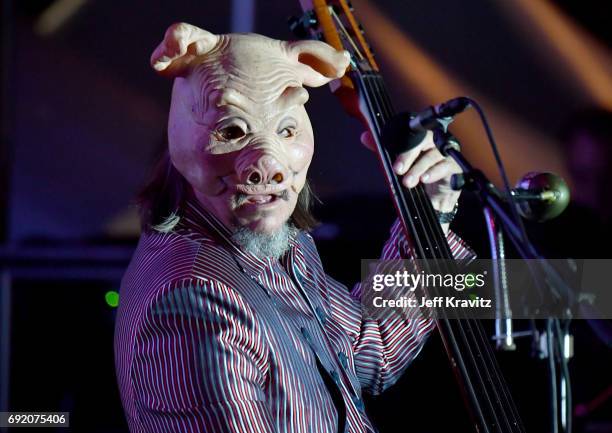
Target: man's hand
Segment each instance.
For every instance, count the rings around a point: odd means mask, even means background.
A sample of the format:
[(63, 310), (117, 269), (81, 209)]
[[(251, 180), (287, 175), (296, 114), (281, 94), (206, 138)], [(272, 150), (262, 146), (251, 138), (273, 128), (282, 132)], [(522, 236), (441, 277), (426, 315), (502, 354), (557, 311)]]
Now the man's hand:
[[(453, 210), (460, 195), (460, 191), (454, 191), (451, 187), (451, 175), (461, 173), (460, 166), (451, 158), (442, 156), (435, 146), (432, 133), (428, 132), (424, 140), (416, 147), (399, 155), (394, 162), (393, 169), (396, 174), (402, 176), (402, 184), (409, 188), (413, 188), (420, 183), (424, 185), (427, 192), (435, 209), (441, 212), (449, 212)], [(375, 145), (374, 140), (370, 132), (366, 131), (361, 136), (361, 141), (368, 148), (374, 151)], [(448, 228), (447, 223), (443, 226), (445, 233)]]

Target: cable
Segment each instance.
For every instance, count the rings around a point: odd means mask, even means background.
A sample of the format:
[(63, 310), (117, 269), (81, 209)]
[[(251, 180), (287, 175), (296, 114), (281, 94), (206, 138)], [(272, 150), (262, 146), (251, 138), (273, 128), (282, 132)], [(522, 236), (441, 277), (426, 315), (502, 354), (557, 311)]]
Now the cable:
[(557, 377), (555, 361), (555, 348), (553, 344), (553, 328), (552, 323), (553, 319), (547, 319), (546, 323), (547, 335), (547, 340), (548, 364), (550, 380), (550, 393), (551, 409), (552, 433), (559, 433), (559, 423), (558, 408), (557, 404), (558, 400)]
[[(563, 410), (565, 417), (565, 423), (563, 427), (564, 433), (572, 433), (572, 406), (571, 385), (568, 360), (565, 356), (565, 337), (568, 333), (570, 320), (567, 320), (562, 331), (559, 318), (552, 318), (547, 320), (547, 346), (549, 358), (548, 363), (550, 378), (552, 433), (559, 433), (559, 415), (557, 379), (557, 361), (559, 365), (561, 383), (565, 386), (564, 393)], [(506, 198), (510, 208), (512, 217), (518, 227), (523, 246), (510, 232), (506, 230), (520, 254), (526, 258), (523, 247), (528, 248), (531, 257), (539, 257), (529, 240), (523, 221), (518, 212), (516, 201), (511, 193), (510, 183), (491, 129), (484, 111), (476, 101), (470, 98), (466, 98), (477, 112), (487, 136), (500, 174), (503, 182)], [(540, 287), (533, 268), (529, 266), (531, 273)]]
[(558, 359), (560, 366), (560, 370), (562, 377), (565, 382), (565, 417), (566, 415), (565, 433), (571, 433), (572, 429), (572, 419), (573, 413), (572, 400), (571, 385), (569, 369), (569, 356), (565, 357), (565, 336), (570, 334), (569, 333), (570, 320), (565, 321), (564, 325), (562, 330), (560, 319), (553, 319), (555, 326), (555, 330), (557, 334), (557, 349), (559, 353)]
[(477, 112), (479, 116), (492, 150), (504, 187), (506, 197), (510, 207), (513, 218), (520, 230), (523, 242), (529, 245), (527, 233), (523, 221), (518, 212), (516, 202), (514, 197), (511, 193), (511, 189), (507, 174), (500, 155), (493, 133), (483, 109), (478, 102), (471, 98), (465, 97)]

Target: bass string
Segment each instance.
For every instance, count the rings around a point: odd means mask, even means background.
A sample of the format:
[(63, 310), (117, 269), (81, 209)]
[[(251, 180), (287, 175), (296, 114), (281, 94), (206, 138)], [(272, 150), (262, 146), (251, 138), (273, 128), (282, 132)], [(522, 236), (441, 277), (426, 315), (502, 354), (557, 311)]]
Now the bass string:
[[(474, 366), (474, 370), (479, 377), (480, 386), (488, 400), (492, 416), (497, 419), (497, 412), (502, 412), (502, 422), (512, 431), (514, 426), (521, 432), (520, 420), (503, 379), (491, 348), (484, 334), (484, 330), (479, 322), (464, 315), (461, 325), (467, 325), (468, 330), (460, 326), (461, 338), (469, 350), (470, 357)], [(436, 236), (436, 229), (441, 232), (441, 229), (429, 200), (423, 188), (416, 189), (416, 197), (411, 197), (414, 209), (426, 226), (423, 232), (428, 243), (432, 246), (432, 252), (439, 252), (434, 257), (440, 257), (440, 253), (450, 250), (444, 237), (440, 244), (440, 236)], [(373, 78), (375, 88), (366, 85), (366, 90), (375, 90), (373, 93), (376, 112), (382, 115), (372, 117), (380, 122), (377, 126), (380, 133), (382, 123), (387, 120), (393, 115), (393, 110), (388, 93), (384, 88), (384, 83), (378, 75)], [(477, 352), (477, 358), (484, 361), (481, 365), (477, 365), (473, 352)], [(489, 396), (490, 391), (486, 383), (490, 383), (494, 397)], [(497, 410), (492, 402), (499, 402)], [(509, 410), (512, 420), (507, 415), (505, 410)], [(485, 378), (479, 373), (483, 369)], [(456, 338), (454, 334), (448, 337)], [(433, 236), (426, 234), (433, 232)], [(493, 369), (492, 373), (489, 368)]]
[[(424, 212), (426, 218), (420, 220), (426, 222), (430, 233), (435, 233), (434, 238), (435, 244), (427, 255), (427, 249), (419, 245), (422, 258), (430, 254), (433, 258), (444, 256), (452, 259), (452, 254), (445, 238), (441, 235), (442, 231), (425, 191), (419, 184), (414, 190), (420, 206), (416, 205), (415, 197), (409, 194), (412, 202), (414, 213), (417, 214), (417, 218), (423, 218), (422, 212)], [(485, 367), (489, 379), (493, 376), (497, 381), (501, 386), (503, 397), (514, 416), (518, 419), (515, 408), (506, 390), (505, 383), (500, 383), (503, 379), (499, 371), (490, 347), (487, 343), (483, 328), (478, 321), (473, 322), (468, 319), (467, 324), (470, 328), (469, 335), (475, 336), (473, 326), (475, 324), (476, 332), (480, 338), (481, 345), (475, 344), (481, 357), (482, 357), (481, 344), (485, 348), (485, 353), (490, 360), (494, 370), (495, 370), (492, 376), (489, 372), (485, 362)], [(392, 105), (388, 93), (385, 89), (384, 82), (379, 75), (374, 79), (377, 89), (373, 94), (375, 97), (373, 102), (378, 105), (377, 109), (370, 111), (376, 113), (380, 113), (380, 117), (375, 115), (372, 119), (380, 135), (381, 123), (389, 119), (393, 114)], [(396, 179), (390, 166), (388, 154), (382, 153), (381, 157), (383, 165), (388, 174), (389, 178), (392, 182)], [(464, 328), (460, 327), (461, 334), (464, 342), (470, 347)], [(366, 96), (372, 91), (371, 87), (362, 79), (362, 85), (365, 84)], [(433, 246), (426, 229), (424, 236), (428, 243)], [(455, 341), (455, 335), (449, 326), (449, 337)], [(348, 33), (344, 32), (343, 36), (355, 45)], [(491, 406), (490, 398), (485, 385), (483, 388)], [(479, 369), (476, 369), (482, 386), (484, 383), (479, 373)], [(358, 67), (357, 75), (363, 79), (361, 72)], [(401, 185), (397, 185), (395, 181), (394, 186), (401, 191)], [(335, 17), (342, 29), (344, 25)], [(473, 363), (476, 364), (474, 360), (470, 349), (469, 354), (471, 355)], [(512, 423), (512, 425), (520, 426), (520, 423)], [(457, 350), (457, 355), (461, 356), (461, 352)], [(411, 216), (409, 215), (404, 215), (404, 219)], [(372, 109), (372, 101), (368, 101)], [(497, 401), (500, 401), (496, 391)], [(505, 415), (504, 407), (502, 406), (502, 411)], [(416, 240), (420, 245), (419, 237)], [(506, 421), (508, 416), (503, 416)], [(491, 413), (495, 416), (495, 410)], [(385, 118), (380, 119), (383, 114)], [(470, 378), (464, 374), (466, 379)], [(456, 341), (451, 342), (456, 345)], [(418, 228), (416, 224), (413, 227)], [(494, 392), (496, 390), (493, 384)], [(401, 214), (403, 214), (399, 208)]]
[[(377, 100), (380, 96), (389, 94), (381, 90), (382, 80), (374, 80), (374, 85), (379, 87), (376, 91), (372, 88), (371, 75), (364, 73), (361, 61), (356, 61), (354, 70), (364, 91), (362, 93), (367, 100), (372, 116), (371, 120), (379, 137), (382, 131), (382, 126), (392, 115), (390, 104), (384, 104), (382, 100)], [(402, 223), (407, 229), (409, 218), (414, 217), (417, 221), (410, 221), (416, 235), (421, 232), (419, 223), (423, 217), (420, 212), (427, 211), (427, 207), (417, 205), (415, 198), (422, 199), (416, 196), (410, 190), (407, 194), (398, 195), (397, 200), (405, 201), (405, 195), (410, 199), (414, 215), (405, 215), (403, 209), (407, 203), (399, 203), (397, 209), (401, 216)], [(363, 61), (364, 57), (360, 51), (357, 44), (334, 9), (330, 8), (330, 13), (340, 31), (338, 35), (344, 42), (344, 47)], [(417, 245), (422, 257), (436, 257), (436, 248), (440, 248), (440, 242), (432, 241), (426, 230), (419, 236), (414, 236), (413, 239)], [(402, 187), (392, 169), (392, 163), (386, 150), (382, 145), (379, 150), (382, 164), (389, 181), (397, 191), (401, 191)], [(421, 243), (423, 237), (426, 241), (427, 246)], [(449, 249), (446, 255), (451, 258)], [(419, 185), (417, 194), (421, 189)]]
[[(372, 100), (371, 106), (372, 118), (377, 120), (376, 128), (379, 132), (382, 128), (381, 124), (388, 119), (381, 116), (383, 111), (381, 105), (383, 105), (379, 100), (379, 94), (373, 91), (370, 81), (367, 76), (365, 80), (365, 91), (371, 93), (372, 97), (368, 97), (369, 93), (366, 93), (366, 99)], [(411, 199), (412, 208), (408, 217), (414, 218), (416, 213), (416, 221), (423, 223), (426, 220), (419, 216), (427, 208), (424, 206), (419, 206), (414, 196), (413, 190), (402, 190), (401, 196)], [(471, 377), (468, 373), (463, 357), (464, 351), (456, 350), (456, 361), (462, 373), (462, 375), (473, 399), (476, 402), (474, 387), (471, 381)], [(411, 238), (419, 244), (424, 238), (429, 244), (431, 242), (428, 232), (421, 227)], [(451, 341), (455, 347), (459, 347), (456, 342), (456, 338), (452, 329), (450, 327), (446, 335)], [(479, 419), (484, 420), (480, 407), (476, 405), (479, 415)], [(493, 409), (493, 405), (491, 401), (487, 401), (490, 413)], [(480, 376), (480, 388), (484, 388), (484, 382)], [(431, 262), (426, 262), (425, 265), (428, 269)], [(390, 107), (387, 107), (386, 112), (391, 113)], [(426, 258), (426, 256), (422, 255), (420, 257)], [(472, 355), (469, 351), (467, 355)], [(488, 397), (488, 393), (484, 394)], [(483, 422), (484, 426), (487, 423)]]
[[(393, 172), (391, 159), (385, 148), (381, 145), (380, 150), (381, 161), (389, 180), (398, 193), (395, 197), (398, 202), (398, 210), (402, 218), (403, 225), (413, 228), (415, 233), (411, 237), (419, 251), (421, 257), (428, 257), (433, 249), (433, 243), (428, 234), (423, 232), (420, 226), (423, 216), (421, 215), (422, 209), (417, 204), (414, 194), (409, 191), (405, 194), (401, 194), (402, 188), (397, 177)], [(383, 119), (383, 114), (377, 94), (373, 89), (371, 81), (367, 75), (363, 76), (359, 74), (360, 81), (363, 88), (363, 94), (370, 109), (372, 123), (376, 130), (374, 132), (377, 136), (379, 143), (382, 132), (382, 126), (387, 119)], [(404, 212), (403, 208), (410, 208), (412, 215)]]
[[(419, 236), (414, 236), (422, 257), (438, 258), (443, 253), (449, 260), (453, 257), (445, 240), (439, 241), (443, 236), (442, 231), (424, 190), (420, 184), (414, 190), (398, 196), (403, 202), (407, 194), (412, 204), (413, 215), (403, 215), (402, 206), (398, 206), (398, 210), (402, 216), (402, 223), (407, 229), (407, 222), (413, 216), (417, 221), (411, 221), (412, 227)], [(379, 136), (382, 131), (382, 125), (394, 114), (389, 96), (384, 87), (384, 82), (379, 74), (372, 74), (364, 73), (363, 65), (367, 65), (366, 69), (370, 67), (369, 63), (364, 61), (364, 57), (359, 48), (359, 44), (355, 41), (333, 7), (328, 9), (339, 30), (338, 35), (343, 42), (344, 48), (359, 58), (353, 63), (356, 74), (361, 82), (366, 98), (373, 97), (368, 102), (371, 108), (372, 120)], [(382, 163), (388, 178), (397, 191), (402, 191), (402, 187), (392, 170), (392, 162), (385, 148), (380, 147), (381, 164)], [(420, 230), (419, 221), (426, 221), (426, 231)], [(423, 247), (418, 239), (425, 238), (428, 246)], [(431, 240), (429, 234), (434, 232), (435, 236)], [(373, 89), (372, 84), (377, 88)]]
[[(373, 92), (369, 82), (366, 78), (366, 91), (372, 94), (370, 99), (374, 101), (373, 111), (374, 113), (373, 118), (378, 122), (377, 127), (379, 132), (382, 128), (381, 124), (388, 119), (382, 119), (380, 115), (375, 114), (382, 113), (381, 106), (380, 96), (377, 92)], [(422, 200), (417, 203), (413, 194), (408, 190), (402, 195), (407, 196), (411, 199), (412, 205), (411, 211), (417, 215), (417, 221), (423, 222), (427, 220), (421, 216), (423, 212), (428, 206), (431, 207), (430, 203), (423, 204)], [(472, 376), (468, 374), (464, 357), (465, 351), (456, 350), (457, 363), (462, 366), (463, 374), (466, 384), (470, 389), (476, 401), (474, 387), (472, 383)], [(479, 383), (479, 388), (483, 390), (486, 397), (490, 413), (496, 418), (495, 409), (487, 390), (486, 383), (480, 373), (480, 369), (475, 369)], [(426, 227), (420, 230), (420, 235), (412, 237), (419, 242), (423, 237), (431, 245), (431, 240)], [(447, 331), (447, 336), (456, 347), (459, 347), (456, 342), (457, 339), (452, 328), (448, 327)], [(461, 329), (461, 337), (466, 346), (470, 347), (469, 341), (465, 332)], [(472, 364), (476, 364), (476, 360), (473, 357), (473, 353), (468, 350), (467, 355), (471, 357)], [(385, 112), (392, 113), (391, 107), (386, 107)], [(480, 418), (484, 420), (484, 417), (480, 413)]]
[[(511, 401), (507, 392), (507, 386), (502, 383), (503, 377), (493, 356), (492, 350), (485, 337), (483, 338), (484, 331), (479, 321), (470, 320), (467, 316), (467, 311), (465, 317), (467, 320), (461, 324), (469, 326), (469, 330), (465, 330), (463, 326), (460, 327), (460, 331), (465, 342), (471, 348), (475, 347), (478, 352), (476, 359), (483, 359), (483, 354), (487, 359), (484, 364), (484, 375), (485, 383), (489, 383), (498, 382), (492, 385), (492, 390), (495, 395), (495, 401), (506, 401), (511, 412), (513, 412)], [(420, 202), (424, 209), (431, 211), (425, 213), (429, 216), (428, 221), (431, 228), (441, 232), (440, 226), (434, 213), (428, 197), (424, 188), (420, 188), (419, 194)], [(470, 344), (470, 339), (466, 338), (473, 335), (475, 336), (477, 344)], [(441, 241), (444, 246), (448, 246), (445, 237)], [(385, 92), (387, 101), (389, 100), (388, 92)], [(381, 78), (377, 78), (380, 83), (384, 83)], [(480, 369), (474, 370), (480, 375)], [(438, 235), (433, 239), (441, 239)], [(517, 413), (511, 413), (515, 418)], [(496, 411), (492, 414), (497, 417)], [(506, 410), (506, 405), (501, 408)], [(506, 415), (503, 420), (507, 419)], [(491, 373), (490, 368), (493, 370)], [(450, 262), (442, 263), (445, 264)]]
[[(432, 239), (431, 244), (431, 252), (430, 256), (435, 259), (438, 258), (452, 259), (452, 254), (439, 223), (427, 194), (423, 185), (420, 184), (408, 191), (415, 199), (415, 208), (419, 210), (421, 221), (424, 221), (424, 228), (423, 232)], [(372, 77), (377, 89), (378, 94), (381, 99), (381, 104), (385, 113), (385, 121), (391, 118), (395, 114), (390, 98), (383, 81), (381, 75), (377, 75)]]

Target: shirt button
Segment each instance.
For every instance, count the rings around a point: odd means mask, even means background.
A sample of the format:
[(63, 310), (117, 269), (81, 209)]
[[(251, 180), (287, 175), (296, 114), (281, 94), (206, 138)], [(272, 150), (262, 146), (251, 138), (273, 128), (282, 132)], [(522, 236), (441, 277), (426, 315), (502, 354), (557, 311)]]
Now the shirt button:
[(334, 382), (339, 386), (340, 386), (341, 382), (340, 383), (340, 378), (338, 373), (336, 370), (332, 370), (330, 373), (331, 376)]
[(303, 327), (301, 327), (301, 331), (304, 338), (309, 344), (310, 342), (311, 344), (312, 340), (310, 333), (307, 328)]
[(361, 412), (363, 412), (365, 408), (365, 406), (363, 400), (359, 397), (353, 397), (353, 401), (357, 409)]
[(320, 321), (324, 326), (326, 322), (326, 316), (323, 310), (320, 306), (316, 306), (315, 311)]
[(348, 359), (347, 355), (343, 352), (338, 352), (338, 358), (343, 368), (346, 369), (348, 368)]

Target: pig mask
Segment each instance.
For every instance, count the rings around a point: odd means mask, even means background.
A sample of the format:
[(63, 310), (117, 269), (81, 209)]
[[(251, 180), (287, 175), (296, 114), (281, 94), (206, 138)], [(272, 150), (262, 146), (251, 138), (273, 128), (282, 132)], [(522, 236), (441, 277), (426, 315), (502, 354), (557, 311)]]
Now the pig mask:
[(279, 41), (255, 34), (235, 34), (215, 35), (185, 22), (169, 27), (162, 42), (155, 50), (151, 59), (152, 66), (160, 74), (174, 79), (168, 127), (169, 151), (172, 163), (190, 185), (196, 199), (232, 230), (244, 228), (257, 233), (272, 234), (284, 227), (295, 209), (298, 195), (304, 186), (314, 147), (313, 131), (304, 106), (309, 97), (303, 86), (317, 87), (342, 76), (349, 63), (348, 55), (320, 41)]

